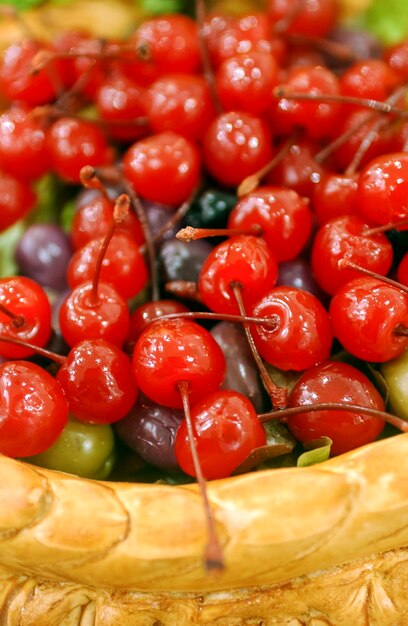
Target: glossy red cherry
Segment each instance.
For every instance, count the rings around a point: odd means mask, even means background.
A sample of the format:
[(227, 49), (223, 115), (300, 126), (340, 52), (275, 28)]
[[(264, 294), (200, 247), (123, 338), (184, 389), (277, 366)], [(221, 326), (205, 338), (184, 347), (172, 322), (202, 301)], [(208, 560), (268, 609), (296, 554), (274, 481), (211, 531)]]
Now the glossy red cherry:
[(129, 341), (135, 341), (144, 329), (154, 320), (159, 318), (164, 315), (177, 313), (188, 312), (188, 308), (182, 304), (174, 300), (160, 300), (148, 302), (136, 308), (132, 313), (130, 326)]
[(346, 350), (360, 359), (375, 362), (383, 362), (398, 357), (408, 346), (408, 335), (398, 332), (398, 326), (408, 327), (408, 296), (400, 290), (377, 279), (363, 276), (352, 280), (339, 289), (333, 298), (330, 305), (330, 314), (335, 334)]
[(314, 366), (330, 357), (332, 342), (332, 330), (328, 314), (318, 299), (310, 293), (293, 287), (283, 287), (276, 287), (265, 294), (253, 307), (251, 314), (256, 317), (269, 317), (278, 316), (279, 321), (275, 327), (269, 327), (257, 324), (251, 327), (254, 340), (261, 356), (270, 364), (282, 370), (302, 371)]
[(225, 361), (222, 351), (209, 332), (194, 322), (183, 319), (174, 320), (159, 320), (152, 323), (142, 332), (134, 348), (132, 360), (137, 383), (143, 393), (157, 403), (176, 408), (183, 408), (183, 403), (177, 383), (187, 381), (189, 385), (189, 397), (192, 405), (220, 387), (225, 374)]
[(150, 86), (148, 94), (148, 113), (149, 123), (153, 131), (157, 133), (168, 131), (173, 131), (191, 140), (200, 139), (211, 121), (215, 116), (215, 108), (213, 103), (209, 86), (204, 77), (198, 75), (178, 74), (164, 75)]
[(278, 273), (277, 263), (265, 242), (260, 238), (242, 235), (230, 238), (214, 248), (205, 261), (201, 270), (198, 283), (200, 295), (208, 308), (219, 313), (240, 313), (233, 291), (232, 286), (235, 282), (241, 286), (243, 301), (246, 307), (250, 307), (266, 292), (275, 285)]
[[(43, 347), (48, 342), (51, 332), (51, 309), (48, 298), (44, 290), (34, 280), (21, 276), (0, 279), (0, 305), (8, 311), (0, 310), (0, 335), (11, 337)], [(25, 358), (34, 354), (33, 350), (23, 347), (0, 342), (0, 354), (7, 358)]]
[(389, 224), (408, 217), (408, 153), (400, 152), (380, 156), (371, 161), (360, 174), (358, 192), (358, 202), (359, 210), (366, 219), (378, 224)]
[(93, 281), (88, 281), (77, 286), (67, 297), (62, 304), (59, 311), (59, 323), (62, 336), (68, 345), (72, 347), (83, 340), (101, 338), (121, 347), (128, 336), (130, 324), (130, 316), (128, 307), (126, 302), (111, 285), (99, 281), (95, 297)]
[(204, 135), (203, 146), (203, 155), (206, 168), (213, 177), (222, 184), (229, 186), (236, 186), (248, 176), (255, 173), (270, 161), (273, 154), (272, 141), (267, 125), (262, 119), (245, 112), (233, 111), (219, 115), (210, 125)]
[(68, 414), (68, 405), (60, 384), (47, 371), (33, 363), (22, 361), (16, 362), (10, 361), (0, 364), (0, 453), (13, 457), (23, 457), (35, 455), (45, 451), (57, 440), (67, 422)]
[[(350, 404), (358, 405), (384, 411), (384, 401), (369, 379), (357, 369), (345, 363), (328, 361), (304, 372), (290, 394), (289, 403), (290, 407), (327, 402), (337, 402), (345, 405)], [(305, 412), (294, 416), (288, 419), (289, 428), (296, 438), (303, 442), (307, 442), (325, 436), (329, 437), (333, 442), (331, 453), (337, 455), (374, 441), (384, 428), (384, 422), (380, 419), (353, 411), (327, 410), (311, 412)]]
[(319, 37), (324, 37), (334, 26), (337, 15), (338, 6), (333, 0), (306, 0), (294, 6), (293, 0), (268, 0), (267, 5), (267, 12), (273, 24), (278, 25), (283, 22), (284, 32), (302, 34)]
[(400, 262), (397, 269), (397, 278), (399, 282), (406, 286), (408, 286), (408, 252), (406, 252)]
[(360, 276), (359, 272), (349, 269), (343, 269), (339, 267), (339, 261), (346, 259), (385, 276), (391, 267), (393, 255), (392, 245), (383, 233), (365, 236), (364, 232), (370, 227), (358, 217), (351, 214), (332, 220), (320, 228), (315, 237), (313, 244), (311, 261), (314, 274), (319, 285), (323, 290), (332, 295), (343, 285), (352, 279)]
[[(224, 478), (230, 475), (249, 455), (253, 450), (266, 444), (266, 437), (264, 429), (258, 419), (255, 409), (246, 397), (235, 391), (224, 390), (210, 394), (203, 400), (194, 405), (191, 410), (191, 418), (195, 437), (198, 456), (204, 477), (208, 480)], [(188, 440), (186, 423), (182, 422), (176, 435), (175, 446), (176, 458), (183, 471), (190, 475), (195, 477), (195, 472)]]
[(339, 216), (356, 214), (358, 209), (357, 195), (358, 185), (358, 175), (344, 175), (332, 173), (327, 173), (322, 176), (318, 184), (314, 185), (312, 200), (315, 216), (317, 221), (320, 226)]
[(123, 158), (123, 168), (124, 174), (130, 183), (134, 185), (136, 192), (148, 200), (172, 206), (177, 206), (188, 199), (198, 185), (200, 174), (200, 155), (196, 146), (188, 140), (174, 132), (163, 132), (139, 141), (130, 147)]
[(298, 195), (295, 191), (282, 187), (264, 186), (240, 199), (230, 214), (228, 221), (228, 228), (249, 229), (255, 225), (260, 225), (262, 237), (266, 242), (278, 262), (294, 259), (298, 256), (308, 241), (312, 230), (312, 214), (309, 208), (308, 200)]
[(38, 197), (29, 184), (25, 181), (0, 171), (0, 232), (11, 226), (19, 220), (25, 217), (34, 207)]
[(112, 161), (112, 153), (108, 146), (104, 133), (97, 125), (91, 122), (74, 118), (64, 117), (55, 121), (48, 130), (47, 141), (47, 147), (50, 155), (52, 167), (61, 178), (69, 182), (80, 183), (80, 173), (82, 168), (87, 165), (95, 167), (108, 164)]
[(0, 118), (0, 168), (4, 171), (19, 179), (23, 178), (29, 180), (36, 179), (47, 173), (50, 168), (50, 160), (46, 143), (46, 134), (42, 123), (31, 114), (28, 107), (14, 105), (8, 110), (4, 111)]
[(85, 422), (99, 424), (113, 423), (125, 417), (135, 403), (138, 395), (138, 389), (132, 371), (130, 360), (118, 347), (102, 339), (82, 341), (71, 350), (56, 376), (63, 389), (68, 400), (70, 409), (76, 418)]
[(225, 110), (244, 111), (257, 115), (264, 113), (271, 107), (274, 100), (273, 89), (279, 82), (279, 68), (272, 55), (267, 52), (252, 51), (247, 53), (234, 56), (224, 61), (217, 70), (216, 77), (216, 88), (221, 104)]
[[(79, 207), (75, 213), (72, 221), (70, 233), (72, 244), (75, 250), (82, 248), (90, 241), (104, 237), (107, 233), (113, 222), (113, 202), (102, 196), (98, 195)], [(118, 230), (123, 230), (129, 233), (136, 243), (141, 245), (144, 241), (143, 231), (140, 223), (133, 211), (129, 211), (127, 216), (122, 223), (117, 225)]]
[[(122, 297), (127, 300), (137, 295), (146, 284), (148, 277), (147, 267), (138, 245), (130, 235), (122, 231), (114, 233), (106, 251), (101, 270), (101, 281), (112, 284)], [(69, 264), (67, 272), (67, 280), (71, 289), (93, 278), (103, 239), (99, 238), (91, 241), (82, 248), (74, 253)]]

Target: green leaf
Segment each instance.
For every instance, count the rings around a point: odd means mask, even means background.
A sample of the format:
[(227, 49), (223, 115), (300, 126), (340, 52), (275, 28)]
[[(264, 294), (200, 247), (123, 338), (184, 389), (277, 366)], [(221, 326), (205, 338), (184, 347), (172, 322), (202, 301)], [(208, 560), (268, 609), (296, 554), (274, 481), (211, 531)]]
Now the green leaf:
[(408, 2), (405, 0), (374, 0), (362, 19), (362, 26), (380, 38), (385, 44), (390, 45), (400, 41), (408, 36)]
[(22, 11), (27, 10), (33, 8), (38, 5), (42, 4), (45, 0), (0, 0), (0, 4), (5, 4), (13, 7), (18, 11)]
[(298, 457), (297, 464), (298, 467), (305, 467), (325, 461), (329, 458), (332, 444), (332, 440), (328, 437), (324, 436), (320, 438), (304, 444), (307, 451), (302, 454)]
[(177, 12), (181, 12), (186, 6), (185, 0), (140, 0), (138, 4), (140, 4), (143, 9), (149, 13), (156, 14), (160, 14)]
[(267, 441), (266, 445), (260, 447), (252, 451), (245, 461), (234, 471), (234, 475), (248, 472), (255, 468), (264, 469), (266, 463), (272, 459), (285, 455), (289, 455), (293, 450), (296, 444), (295, 440), (284, 425), (275, 420), (264, 423), (264, 427), (266, 434)]
[(0, 278), (7, 277), (18, 273), (18, 267), (15, 260), (15, 249), (23, 234), (26, 228), (26, 224), (25, 220), (20, 220), (11, 227), (0, 233)]

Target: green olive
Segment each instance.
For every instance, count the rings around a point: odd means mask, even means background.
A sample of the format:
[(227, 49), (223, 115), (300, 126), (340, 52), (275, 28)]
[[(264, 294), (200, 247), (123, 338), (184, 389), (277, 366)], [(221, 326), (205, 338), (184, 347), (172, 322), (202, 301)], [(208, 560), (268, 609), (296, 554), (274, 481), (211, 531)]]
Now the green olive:
[(61, 471), (77, 475), (81, 477), (98, 479), (102, 480), (107, 478), (113, 468), (115, 456), (115, 440), (113, 430), (110, 425), (95, 425), (83, 423), (71, 418), (58, 440), (47, 451), (24, 460), (45, 468)]
[(385, 363), (381, 366), (381, 371), (388, 387), (389, 397), (389, 401), (391, 409), (395, 414), (404, 419), (408, 419), (408, 349), (399, 357)]

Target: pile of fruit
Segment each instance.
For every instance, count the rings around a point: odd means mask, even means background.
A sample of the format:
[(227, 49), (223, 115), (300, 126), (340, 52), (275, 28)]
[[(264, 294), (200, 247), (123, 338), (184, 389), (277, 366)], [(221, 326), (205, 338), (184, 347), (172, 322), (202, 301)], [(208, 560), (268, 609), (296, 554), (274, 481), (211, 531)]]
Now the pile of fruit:
[(0, 288), (0, 453), (85, 477), (176, 482), (221, 478), (259, 468), (311, 464), (408, 428), (408, 234), (408, 125), (405, 105), (408, 74), (408, 41), (383, 49), (376, 37), (338, 25), (336, 0), (267, 1), (264, 9), (236, 17), (208, 10), (197, 0), (195, 17), (179, 14), (148, 18), (124, 40), (100, 40), (85, 32), (64, 32), (45, 45), (30, 34), (5, 49), (0, 64), (0, 219), (2, 252)]

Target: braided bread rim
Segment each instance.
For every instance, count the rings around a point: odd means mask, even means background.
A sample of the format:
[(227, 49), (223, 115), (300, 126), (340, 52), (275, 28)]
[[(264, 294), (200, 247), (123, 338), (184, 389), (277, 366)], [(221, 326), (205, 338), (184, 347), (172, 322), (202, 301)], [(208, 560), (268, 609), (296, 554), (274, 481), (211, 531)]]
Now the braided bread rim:
[(176, 486), (100, 482), (42, 469), (0, 456), (0, 472), (5, 479), (0, 486), (0, 565), (9, 572), (35, 576), (45, 579), (118, 589), (135, 589), (143, 591), (209, 591), (270, 585), (377, 553), (408, 546), (408, 433), (377, 442), (312, 467), (261, 471), (209, 483), (208, 490), (225, 556), (226, 570), (215, 578), (204, 571), (202, 562), (206, 536), (204, 512), (196, 485)]

